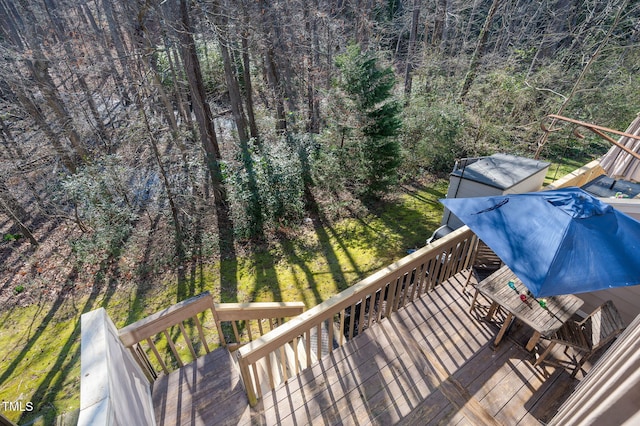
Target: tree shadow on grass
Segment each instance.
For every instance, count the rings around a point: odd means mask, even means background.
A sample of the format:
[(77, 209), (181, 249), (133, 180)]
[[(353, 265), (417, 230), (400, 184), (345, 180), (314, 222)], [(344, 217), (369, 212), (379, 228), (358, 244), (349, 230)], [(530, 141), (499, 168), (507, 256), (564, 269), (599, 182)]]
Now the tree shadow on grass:
[[(442, 190), (438, 189), (441, 185), (431, 186), (427, 186), (419, 183), (411, 184), (411, 187), (404, 185), (400, 186), (405, 194), (419, 202), (421, 202), (442, 210), (442, 206), (438, 200), (441, 198), (445, 198), (447, 189), (446, 185), (442, 185)], [(433, 197), (428, 197), (421, 193), (425, 193)]]
[[(419, 192), (412, 190), (407, 190), (409, 200), (391, 203), (375, 200), (363, 200), (370, 212), (384, 224), (384, 229), (390, 231), (394, 240), (398, 242), (399, 246), (396, 250), (398, 255), (404, 256), (409, 251), (424, 246), (427, 240), (440, 225), (442, 212), (442, 207), (437, 199), (446, 197), (444, 193), (434, 189), (425, 188)], [(361, 217), (356, 217), (364, 231), (370, 234), (366, 241), (375, 241), (374, 248), (377, 248), (378, 256), (383, 257), (388, 257), (391, 251), (384, 243), (385, 236), (381, 231), (374, 228)], [(425, 214), (425, 210), (429, 210), (433, 214)], [(424, 196), (425, 191), (431, 196)]]
[[(299, 280), (296, 274), (293, 274), (294, 284), (302, 300), (306, 307), (311, 307), (323, 302), (322, 296), (318, 290), (313, 271), (309, 267), (308, 260), (296, 253), (297, 249), (292, 241), (288, 238), (280, 233), (277, 236), (280, 245), (284, 251), (287, 263), (291, 265), (295, 265), (302, 270), (306, 279), (305, 281)], [(312, 292), (314, 300), (308, 300), (306, 294), (307, 289)]]
[[(14, 282), (20, 277), (17, 271), (22, 268), (25, 263), (25, 259), (28, 259), (35, 254), (38, 247), (31, 244), (27, 238), (23, 237), (13, 241), (4, 241), (4, 234), (0, 233), (0, 263), (6, 271), (15, 271), (0, 288), (0, 293), (10, 291), (14, 291), (11, 287)], [(34, 220), (29, 223), (30, 230), (39, 237), (40, 242), (44, 242), (47, 238), (59, 224), (56, 220)], [(0, 224), (0, 229), (6, 228), (10, 221)]]
[(349, 250), (341, 236), (333, 227), (329, 225), (324, 216), (319, 214), (319, 224), (314, 224), (314, 229), (317, 235), (327, 261), (330, 271), (338, 292), (345, 290), (350, 284), (345, 276), (344, 271), (332, 242), (332, 237), (342, 250), (358, 277), (362, 278), (362, 272)]
[[(219, 234), (220, 260), (221, 266), (219, 280), (221, 288), (220, 294), (223, 294), (222, 288), (224, 288), (225, 302), (238, 302), (238, 260), (235, 245), (235, 234), (233, 222), (230, 217), (228, 205), (218, 202), (216, 205), (218, 236)], [(225, 267), (221, 267), (224, 263)]]
[(267, 250), (254, 250), (252, 257), (252, 265), (255, 270), (255, 283), (250, 296), (249, 300), (254, 301), (265, 292), (271, 293), (273, 301), (282, 301), (282, 294), (280, 286), (281, 285), (276, 268), (277, 260), (272, 253)]
[[(47, 424), (52, 424), (58, 413), (46, 407), (52, 407), (52, 402), (63, 388), (70, 373), (80, 360), (80, 333), (81, 315), (95, 308), (99, 297), (102, 296), (100, 306), (107, 307), (117, 288), (121, 277), (117, 260), (121, 255), (121, 247), (125, 245), (132, 233), (128, 233), (125, 240), (111, 241), (111, 257), (101, 260), (99, 270), (95, 273), (90, 295), (79, 313), (70, 335), (66, 341), (59, 346), (59, 354), (52, 366), (48, 366), (48, 371), (38, 387), (31, 396), (31, 401), (34, 405), (34, 409), (31, 413), (26, 411), (21, 414), (19, 422), (23, 423), (28, 419), (43, 415)], [(61, 291), (36, 329), (25, 345), (0, 377), (0, 387), (7, 381), (22, 362), (29, 362), (29, 354), (37, 348), (37, 344), (45, 334), (53, 331), (48, 329), (61, 320), (56, 317), (68, 297), (67, 292)], [(77, 279), (75, 269), (66, 279), (73, 281)]]
[[(44, 415), (46, 423), (51, 424), (58, 413), (47, 408), (63, 388), (69, 374), (80, 360), (80, 333), (81, 315), (95, 308), (98, 297), (103, 296), (100, 306), (106, 307), (115, 292), (119, 274), (115, 270), (108, 283), (105, 278), (110, 262), (105, 260), (96, 276), (88, 299), (80, 311), (70, 335), (66, 341), (59, 346), (59, 353), (53, 365), (48, 366), (48, 372), (30, 398), (34, 405), (34, 412), (23, 412), (20, 418), (19, 423), (36, 416)], [(6, 381), (21, 362), (28, 361), (27, 355), (35, 348), (37, 343), (55, 319), (57, 313), (67, 298), (64, 293), (60, 293), (34, 333), (18, 355), (0, 378), (0, 385)]]
[[(332, 237), (343, 251), (351, 266), (358, 276), (361, 277), (362, 273), (358, 265), (341, 237), (329, 223), (308, 185), (305, 189), (305, 198), (307, 210), (317, 218), (313, 223), (314, 231), (317, 237), (328, 266), (337, 291), (340, 292), (349, 287), (350, 283), (345, 276), (341, 263), (332, 241)], [(303, 269), (308, 278), (309, 284), (313, 291), (317, 304), (323, 301), (321, 296), (317, 289), (317, 285), (311, 276), (311, 271), (307, 271), (308, 267), (304, 261), (300, 261), (294, 256), (290, 258)], [(293, 250), (286, 251), (293, 253)]]
[(142, 311), (145, 307), (144, 303), (145, 297), (149, 288), (147, 285), (146, 268), (149, 264), (151, 256), (154, 230), (156, 230), (162, 215), (158, 214), (152, 220), (149, 216), (149, 230), (145, 247), (143, 257), (136, 272), (137, 277), (136, 281), (137, 283), (133, 300), (130, 302), (127, 317), (125, 324), (129, 324), (139, 319)]

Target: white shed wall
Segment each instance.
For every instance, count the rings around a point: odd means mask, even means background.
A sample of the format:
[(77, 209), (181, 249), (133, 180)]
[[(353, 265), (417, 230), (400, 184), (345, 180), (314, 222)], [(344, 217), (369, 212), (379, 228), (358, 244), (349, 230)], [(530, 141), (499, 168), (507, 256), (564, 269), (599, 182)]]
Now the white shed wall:
[[(523, 193), (528, 192), (537, 191), (541, 189), (548, 168), (545, 168), (509, 188), (504, 189), (467, 179), (451, 175), (447, 194), (447, 198), (465, 198), (474, 197), (497, 196), (507, 194)], [(441, 225), (447, 225), (453, 229), (457, 229), (465, 224), (454, 215), (445, 207), (443, 214)]]

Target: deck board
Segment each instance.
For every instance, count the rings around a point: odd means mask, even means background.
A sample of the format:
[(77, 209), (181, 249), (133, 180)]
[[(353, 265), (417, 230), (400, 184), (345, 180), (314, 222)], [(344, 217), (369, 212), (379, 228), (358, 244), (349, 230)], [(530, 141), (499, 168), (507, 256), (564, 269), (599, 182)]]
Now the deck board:
[(247, 399), (238, 374), (229, 353), (226, 349), (218, 349), (175, 371), (155, 381), (152, 393), (157, 425), (211, 425), (211, 419), (217, 419), (215, 425), (233, 425), (244, 422), (250, 419), (250, 411), (247, 407)]
[[(577, 383), (563, 368), (545, 364), (537, 368), (532, 367), (533, 355), (523, 349), (532, 331), (525, 326), (516, 324), (497, 348), (492, 344), (500, 324), (482, 320), (489, 306), (481, 299), (477, 309), (470, 313), (469, 306), (472, 295), (463, 286), (465, 277), (460, 275), (437, 287), (431, 292), (403, 308), (391, 317), (380, 322), (266, 395), (256, 408), (249, 409), (239, 376), (228, 353), (222, 351), (226, 356), (213, 353), (155, 382), (153, 393), (158, 425), (238, 424), (289, 425), (318, 424), (375, 425), (401, 424), (406, 425), (438, 424), (463, 425), (485, 424), (538, 425), (549, 420)], [(234, 370), (222, 375), (220, 369)], [(505, 316), (497, 315), (495, 320), (502, 321)]]

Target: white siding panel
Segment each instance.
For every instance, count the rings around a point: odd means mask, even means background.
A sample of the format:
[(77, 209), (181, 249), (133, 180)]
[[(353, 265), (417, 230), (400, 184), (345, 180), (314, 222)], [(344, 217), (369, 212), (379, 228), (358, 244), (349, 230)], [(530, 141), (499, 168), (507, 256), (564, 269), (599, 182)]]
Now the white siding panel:
[(584, 379), (580, 383), (572, 395), (567, 399), (549, 425), (559, 426), (572, 425), (625, 425), (638, 424), (640, 409), (640, 316), (638, 316), (615, 342), (612, 346), (598, 361)]
[(582, 308), (584, 312), (588, 313), (592, 311), (601, 304), (608, 300), (612, 300), (624, 320), (628, 325), (636, 316), (640, 315), (640, 286), (630, 286), (604, 290), (594, 292), (577, 294), (585, 303)]

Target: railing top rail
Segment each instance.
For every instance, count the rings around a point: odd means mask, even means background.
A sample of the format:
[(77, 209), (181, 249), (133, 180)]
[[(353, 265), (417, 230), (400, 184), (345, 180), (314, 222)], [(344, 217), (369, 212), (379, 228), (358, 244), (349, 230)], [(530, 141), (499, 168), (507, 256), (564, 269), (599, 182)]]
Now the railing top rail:
[(561, 177), (543, 188), (545, 190), (557, 189), (570, 186), (582, 186), (598, 177), (599, 176), (606, 173), (605, 172), (598, 159), (596, 159), (581, 167)]
[(124, 345), (128, 347), (140, 341), (152, 336), (197, 314), (212, 308), (217, 321), (228, 321), (251, 320), (267, 318), (286, 318), (298, 315), (304, 312), (305, 306), (303, 302), (263, 302), (241, 303), (214, 303), (211, 294), (207, 291), (201, 294), (177, 303), (165, 309), (126, 326), (119, 330), (119, 336)]
[(251, 302), (247, 303), (214, 303), (216, 315), (219, 321), (226, 321), (249, 320), (275, 318), (286, 318), (298, 315), (304, 311), (306, 305), (302, 302)]
[(294, 336), (301, 334), (307, 330), (325, 320), (328, 312), (337, 312), (351, 305), (363, 295), (370, 291), (370, 287), (375, 286), (393, 276), (399, 271), (411, 265), (420, 261), (431, 254), (441, 254), (444, 246), (474, 233), (467, 226), (463, 226), (444, 237), (424, 247), (371, 275), (338, 294), (319, 304), (268, 333), (242, 347), (238, 351), (239, 356), (249, 362), (254, 362), (261, 358), (264, 354), (253, 352), (264, 346), (278, 346), (287, 342)]
[(175, 304), (167, 308), (126, 326), (119, 330), (119, 337), (125, 346), (129, 347), (140, 341), (152, 336), (182, 321), (206, 310), (214, 308), (212, 296), (207, 291), (198, 295)]

